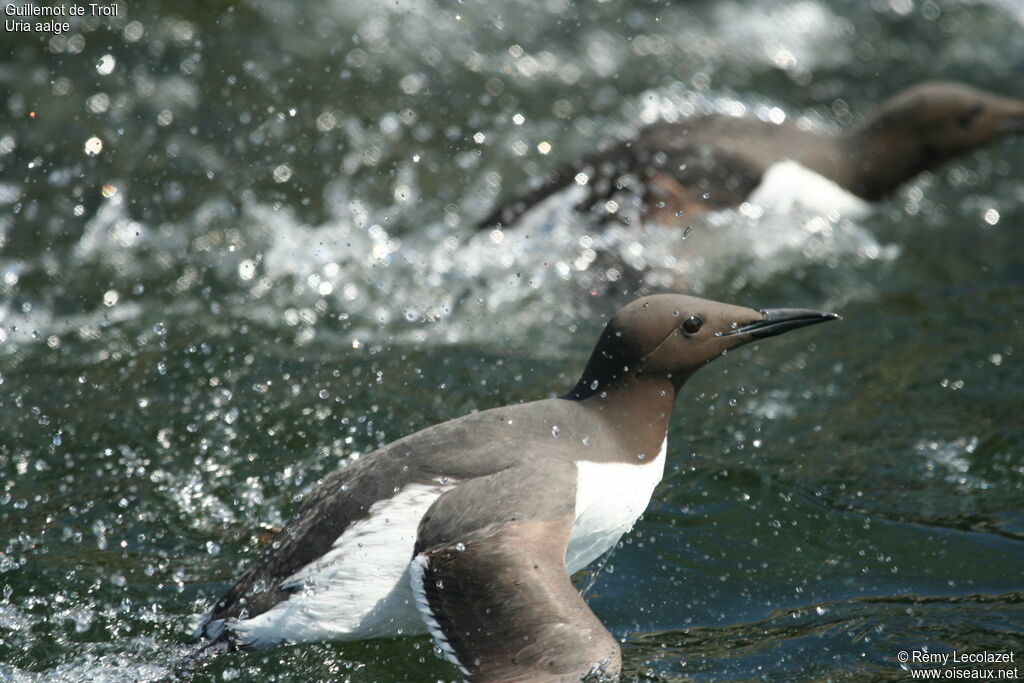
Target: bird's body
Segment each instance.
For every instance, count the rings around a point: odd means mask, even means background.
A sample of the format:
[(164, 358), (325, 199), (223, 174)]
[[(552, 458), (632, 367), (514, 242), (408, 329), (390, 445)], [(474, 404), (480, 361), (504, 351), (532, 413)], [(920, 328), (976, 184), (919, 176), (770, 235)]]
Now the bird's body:
[(260, 648), (284, 641), (347, 640), (430, 632), (446, 656), (471, 680), (576, 680), (589, 674), (614, 678), (621, 664), (618, 644), (588, 608), (568, 578), (616, 544), (644, 511), (665, 469), (667, 431), (675, 397), (687, 376), (731, 347), (836, 317), (814, 311), (780, 309), (764, 312), (677, 295), (657, 295), (636, 301), (618, 313), (606, 327), (577, 386), (566, 396), (482, 411), (433, 426), (392, 443), (328, 476), (258, 561), (253, 563), (201, 621), (199, 635), (230, 647)]
[(881, 199), (909, 179), (956, 156), (988, 144), (1008, 134), (1024, 130), (1024, 101), (994, 95), (957, 83), (931, 82), (919, 84), (889, 99), (861, 123), (834, 135), (810, 130), (788, 119), (777, 122), (715, 114), (695, 117), (679, 122), (660, 122), (644, 128), (636, 138), (621, 142), (548, 175), (537, 187), (499, 205), (479, 226), (512, 225), (519, 217), (548, 196), (574, 183), (585, 185), (588, 190), (580, 208), (606, 214), (618, 212), (619, 201), (607, 202), (623, 192), (639, 197), (642, 217), (667, 225), (685, 223), (701, 213), (737, 206), (744, 202), (768, 199), (777, 189), (763, 187), (769, 172), (781, 164), (795, 165), (866, 201)]
[[(611, 442), (601, 412), (565, 399), (548, 399), (469, 414), (398, 440), (330, 475), (306, 502), (265, 562), (253, 564), (207, 618), (206, 633), (218, 637), (222, 620), (233, 620), (232, 637), (240, 647), (265, 647), (283, 641), (355, 640), (426, 632), (426, 626), (411, 599), (408, 570), (420, 520), (439, 496), (466, 481), (516, 475), (516, 469), (545, 471), (553, 495), (572, 506), (574, 521), (565, 557), (569, 574), (578, 571), (616, 544), (644, 510), (664, 470), (666, 437), (654, 437), (633, 447), (648, 451), (638, 466), (622, 464), (634, 450)], [(574, 461), (576, 447), (592, 448), (594, 460)], [(489, 435), (483, 444), (471, 438), (476, 432)], [(604, 499), (616, 504), (606, 508), (595, 503)]]

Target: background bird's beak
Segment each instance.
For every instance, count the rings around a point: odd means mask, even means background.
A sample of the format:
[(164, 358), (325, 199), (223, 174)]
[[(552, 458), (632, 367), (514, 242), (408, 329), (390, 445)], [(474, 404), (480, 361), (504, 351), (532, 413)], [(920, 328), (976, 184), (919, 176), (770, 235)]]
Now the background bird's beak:
[(831, 320), (839, 319), (838, 314), (807, 309), (778, 308), (776, 309), (765, 309), (761, 311), (764, 317), (760, 320), (743, 326), (725, 333), (721, 336), (740, 334), (748, 334), (755, 338), (764, 338), (778, 335), (794, 329)]
[(999, 131), (1008, 133), (1015, 132), (1024, 132), (1024, 113), (1006, 117), (996, 125)]

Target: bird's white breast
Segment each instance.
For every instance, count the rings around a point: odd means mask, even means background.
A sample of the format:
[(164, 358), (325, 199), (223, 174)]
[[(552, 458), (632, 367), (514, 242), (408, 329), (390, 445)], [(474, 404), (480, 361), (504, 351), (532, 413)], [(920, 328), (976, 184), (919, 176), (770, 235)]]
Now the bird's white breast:
[(662, 443), (659, 453), (648, 462), (637, 459), (636, 463), (602, 463), (583, 461), (577, 462), (577, 478), (575, 508), (575, 519), (566, 553), (566, 565), (570, 574), (578, 571), (615, 545), (623, 534), (629, 531), (648, 505), (654, 489), (664, 474), (667, 440)]
[(786, 160), (772, 165), (766, 170), (759, 185), (750, 195), (748, 203), (771, 213), (788, 214), (799, 208), (822, 214), (827, 214), (834, 211), (850, 218), (862, 217), (870, 211), (870, 204), (844, 189), (834, 182), (792, 160)]

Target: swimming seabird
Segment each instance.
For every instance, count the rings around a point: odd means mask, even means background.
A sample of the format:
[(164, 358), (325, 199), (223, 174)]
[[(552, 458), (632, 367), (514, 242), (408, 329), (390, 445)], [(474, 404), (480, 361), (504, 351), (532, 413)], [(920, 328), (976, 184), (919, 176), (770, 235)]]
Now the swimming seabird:
[[(637, 193), (644, 218), (663, 224), (683, 224), (701, 213), (733, 207), (763, 195), (766, 177), (781, 176), (781, 183), (812, 184), (815, 192), (827, 180), (864, 201), (878, 201), (918, 174), (937, 167), (951, 159), (1024, 130), (1024, 100), (1000, 96), (958, 82), (934, 81), (919, 83), (891, 97), (861, 122), (835, 136), (803, 129), (790, 120), (778, 122), (716, 114), (693, 117), (677, 123), (659, 122), (643, 129), (635, 139), (621, 142), (549, 174), (537, 187), (502, 203), (478, 224), (480, 228), (509, 227), (540, 201), (570, 185), (581, 184), (586, 188), (578, 209), (603, 211), (609, 199), (622, 190)], [(810, 183), (808, 170), (820, 178)]]
[(674, 294), (659, 294), (636, 300), (617, 313), (605, 328), (576, 386), (564, 396), (476, 412), (414, 433), (353, 462), (330, 475), (307, 497), (297, 514), (201, 620), (197, 635), (230, 648), (261, 648), (284, 642), (362, 639), (429, 632), (443, 652), (470, 681), (577, 680), (584, 676), (617, 677), (621, 664), (619, 644), (584, 603), (569, 577), (613, 547), (643, 512), (664, 471), (668, 427), (676, 394), (694, 372), (732, 348), (794, 329), (834, 319), (835, 314), (803, 309), (753, 309)]

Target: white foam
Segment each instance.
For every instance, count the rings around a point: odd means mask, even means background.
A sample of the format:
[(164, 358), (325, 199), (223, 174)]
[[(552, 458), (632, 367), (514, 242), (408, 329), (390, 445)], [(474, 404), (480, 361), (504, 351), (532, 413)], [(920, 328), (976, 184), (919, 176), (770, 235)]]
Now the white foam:
[[(341, 344), (384, 338), (419, 345), (530, 339), (524, 331), (561, 330), (592, 314), (587, 295), (641, 289), (702, 292), (711, 283), (718, 299), (731, 293), (719, 285), (742, 263), (750, 262), (742, 284), (762, 282), (776, 274), (822, 262), (863, 263), (893, 258), (896, 248), (885, 247), (850, 217), (860, 200), (850, 201), (823, 179), (788, 163), (771, 170), (755, 198), (765, 206), (718, 212), (697, 218), (688, 238), (683, 230), (639, 223), (596, 225), (597, 217), (574, 210), (586, 188), (573, 185), (529, 210), (511, 230), (454, 233), (441, 222), (425, 223), (414, 232), (399, 237), (388, 231), (380, 208), (349, 200), (349, 211), (318, 226), (305, 225), (292, 213), (249, 201), (236, 219), (247, 227), (236, 251), (206, 249), (192, 226), (146, 226), (130, 220), (124, 210), (128, 189), (118, 193), (89, 223), (73, 253), (77, 263), (99, 265), (129, 274), (170, 268), (139, 249), (135, 231), (144, 236), (147, 249), (169, 254), (185, 249), (197, 268), (206, 268), (231, 285), (231, 314), (279, 327), (286, 317), (299, 346), (323, 334), (339, 335)], [(30, 343), (71, 332), (94, 337), (108, 325), (154, 314), (146, 299), (121, 290), (117, 304), (54, 318), (40, 301), (28, 313), (0, 300), (0, 324), (7, 343)], [(198, 210), (195, 223), (217, 225), (227, 210), (214, 201)], [(196, 299), (184, 298), (162, 309), (162, 316), (188, 315), (203, 304)], [(559, 333), (544, 339), (544, 348), (556, 355), (577, 342)], [(0, 260), (0, 274), (15, 279), (26, 264)], [(808, 209), (808, 197), (826, 201)]]

